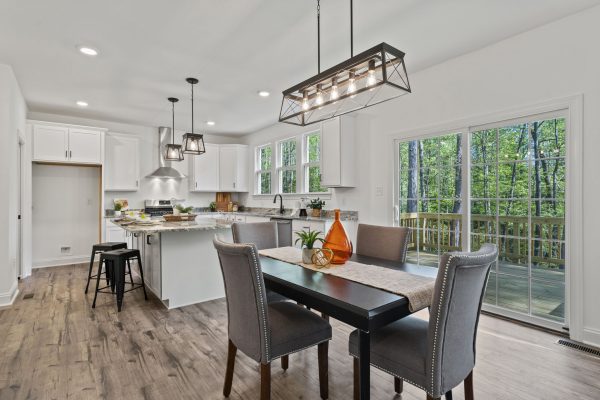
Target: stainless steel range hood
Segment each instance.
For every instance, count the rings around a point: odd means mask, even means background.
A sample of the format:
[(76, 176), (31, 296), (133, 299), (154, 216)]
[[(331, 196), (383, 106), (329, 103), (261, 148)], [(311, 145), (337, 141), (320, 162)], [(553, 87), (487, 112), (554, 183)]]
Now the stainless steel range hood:
[(171, 166), (171, 161), (165, 161), (164, 156), (166, 149), (166, 145), (170, 143), (171, 135), (171, 128), (165, 127), (159, 127), (158, 131), (159, 137), (158, 153), (159, 167), (153, 172), (146, 177), (149, 178), (172, 179), (182, 179), (187, 177)]

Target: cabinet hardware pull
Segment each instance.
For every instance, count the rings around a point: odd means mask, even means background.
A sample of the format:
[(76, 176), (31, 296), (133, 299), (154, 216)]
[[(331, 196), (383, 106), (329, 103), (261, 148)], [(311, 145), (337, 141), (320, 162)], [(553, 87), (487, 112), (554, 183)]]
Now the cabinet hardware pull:
[(233, 188), (237, 187), (236, 186), (236, 184), (234, 181), (233, 183)]
[(65, 150), (65, 156), (66, 160), (68, 157), (68, 152), (69, 151)]
[(69, 151), (69, 158), (72, 158), (72, 151)]
[(139, 182), (140, 181), (136, 180), (136, 187), (139, 187)]
[(147, 245), (151, 245), (150, 241), (151, 235), (147, 235), (146, 240)]
[(195, 184), (196, 189), (198, 185), (196, 181)]

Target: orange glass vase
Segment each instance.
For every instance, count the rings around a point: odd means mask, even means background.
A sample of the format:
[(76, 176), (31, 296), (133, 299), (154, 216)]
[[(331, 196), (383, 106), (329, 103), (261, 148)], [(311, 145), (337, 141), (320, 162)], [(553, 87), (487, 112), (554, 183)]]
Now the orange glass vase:
[(322, 247), (332, 250), (333, 252), (332, 264), (344, 264), (351, 256), (353, 252), (353, 246), (347, 235), (343, 226), (340, 220), (340, 209), (335, 209), (335, 219), (325, 238), (325, 242)]

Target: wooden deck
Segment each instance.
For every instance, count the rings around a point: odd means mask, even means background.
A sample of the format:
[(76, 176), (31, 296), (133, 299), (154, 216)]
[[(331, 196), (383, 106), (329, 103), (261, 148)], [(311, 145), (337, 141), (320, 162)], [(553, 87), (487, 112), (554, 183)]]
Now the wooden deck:
[[(93, 294), (83, 295), (87, 267), (80, 265), (35, 270), (33, 276), (20, 282), (20, 294), (13, 307), (0, 310), (0, 400), (25, 399), (223, 399), (221, 394), (227, 347), (227, 320), (225, 303), (222, 299), (168, 311), (156, 300), (144, 301), (141, 291), (126, 293), (123, 312), (117, 313), (113, 297), (107, 295), (101, 296), (96, 310), (91, 309)], [(557, 336), (484, 315), (481, 319), (477, 349), (477, 364), (474, 377), (476, 399), (530, 400), (549, 399), (595, 400), (600, 398), (598, 375), (600, 359), (556, 344)], [(272, 399), (319, 399), (319, 392), (316, 348), (290, 356), (290, 368), (286, 373), (274, 365)], [(348, 335), (352, 328), (332, 320), (334, 332), (329, 354), (330, 399), (352, 399), (352, 360), (348, 353)], [(237, 356), (231, 399), (255, 399), (259, 397), (259, 373), (256, 363), (241, 354)], [(372, 398), (377, 400), (400, 399), (393, 392), (393, 379), (382, 371), (372, 369)], [(422, 400), (426, 397), (421, 390), (406, 383), (402, 400)], [(454, 390), (455, 398), (464, 398), (462, 386)], [(428, 313), (422, 312), (420, 316), (427, 319)]]

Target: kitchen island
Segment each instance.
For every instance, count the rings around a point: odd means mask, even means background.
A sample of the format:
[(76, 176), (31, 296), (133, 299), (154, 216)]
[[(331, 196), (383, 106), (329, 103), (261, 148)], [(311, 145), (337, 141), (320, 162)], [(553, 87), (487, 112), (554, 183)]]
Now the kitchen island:
[(159, 298), (166, 307), (170, 309), (224, 297), (224, 287), (217, 254), (212, 243), (213, 238), (217, 233), (227, 241), (232, 241), (230, 223), (207, 218), (198, 218), (192, 222), (156, 222), (152, 225), (129, 224), (112, 221), (112, 223), (124, 229), (131, 238), (131, 246), (140, 250), (142, 259), (146, 287)]

